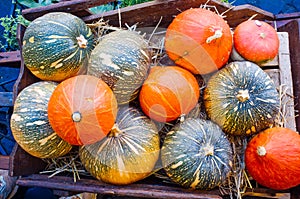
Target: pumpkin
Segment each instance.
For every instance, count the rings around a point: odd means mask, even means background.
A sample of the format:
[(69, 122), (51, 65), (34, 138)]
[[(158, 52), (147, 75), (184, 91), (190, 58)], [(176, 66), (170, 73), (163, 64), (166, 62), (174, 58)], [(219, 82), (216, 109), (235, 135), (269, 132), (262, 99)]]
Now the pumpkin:
[(90, 28), (79, 18), (71, 14), (62, 12), (55, 12), (51, 13), (48, 13), (32, 21), (25, 31), (23, 39), (22, 54), (26, 67), (37, 77), (43, 80), (62, 81), (79, 73), (83, 73), (87, 66), (90, 53), (94, 46), (94, 36)]
[(119, 109), (115, 125), (106, 137), (100, 141), (93, 144), (80, 147), (79, 153), (81, 161), (89, 173), (96, 178), (104, 182), (119, 185), (131, 184), (148, 176), (152, 173), (155, 165), (159, 157), (160, 145), (160, 141), (157, 128), (153, 122), (147, 117), (138, 108), (125, 106), (121, 106)]
[(125, 30), (118, 30), (120, 31), (115, 31), (108, 34), (103, 37), (92, 52), (87, 74), (95, 76), (102, 79), (104, 81), (110, 86), (114, 93), (119, 104), (126, 104), (133, 100), (138, 96), (138, 92), (148, 73), (150, 66), (150, 53), (148, 45), (144, 38), (136, 32)]
[(250, 135), (256, 133), (273, 125), (280, 109), (280, 98), (273, 81), (271, 79), (258, 65), (248, 61), (235, 61), (237, 62), (232, 62), (216, 73), (209, 79), (203, 95), (205, 109), (209, 118), (220, 126), (223, 130), (226, 133), (234, 135)]
[(278, 190), (282, 190), (291, 188), (300, 184), (300, 135), (296, 132), (290, 129), (282, 127), (274, 127), (265, 130), (261, 132), (252, 138), (249, 142), (246, 149), (245, 154), (245, 160), (246, 168), (251, 177), (260, 184), (269, 188)]
[(212, 189), (224, 183), (231, 169), (232, 159), (232, 149), (230, 143), (225, 134), (218, 125), (209, 120), (205, 120), (198, 118), (189, 118), (184, 121), (175, 125), (167, 134), (163, 143), (161, 154), (162, 163), (165, 171), (172, 181), (184, 187), (194, 189), (205, 189), (207, 190)]
[(51, 127), (48, 118), (47, 110), (50, 97), (57, 86), (57, 83), (52, 82), (48, 81), (40, 81), (42, 82), (37, 82), (26, 87), (19, 93), (15, 100), (13, 112), (11, 117), (10, 124), (11, 130), (14, 137), (19, 146), (31, 155), (40, 158), (56, 158), (62, 156), (66, 154), (71, 150), (72, 146), (68, 143), (61, 139)]
[(198, 101), (200, 93), (200, 89), (197, 81), (193, 74), (185, 69), (175, 66), (164, 66), (166, 67), (154, 66), (151, 70), (140, 91), (139, 98), (140, 105), (144, 113), (152, 119), (161, 122), (167, 122), (172, 121), (176, 119), (180, 116), (186, 114), (193, 109), (196, 105)]
[(190, 71), (195, 74), (208, 74), (213, 72), (224, 66), (228, 61), (233, 44), (231, 31), (229, 26), (222, 17), (211, 11), (201, 8), (192, 8), (184, 11), (177, 15), (170, 24), (167, 29), (165, 39), (165, 48), (168, 55), (176, 64)]
[(100, 79), (93, 76), (85, 75), (79, 75), (62, 81), (54, 91), (49, 101), (48, 110), (48, 114), (50, 123), (53, 128), (61, 138), (73, 145), (79, 145), (95, 143), (97, 141), (103, 138), (110, 131), (114, 124), (117, 113), (117, 101), (112, 91), (105, 82)]
[(234, 46), (238, 54), (247, 60), (254, 62), (258, 64), (266, 62), (275, 58), (278, 53), (279, 49), (279, 39), (276, 30), (272, 26), (265, 22), (257, 20), (248, 20), (239, 24), (234, 31), (233, 40), (234, 38)]

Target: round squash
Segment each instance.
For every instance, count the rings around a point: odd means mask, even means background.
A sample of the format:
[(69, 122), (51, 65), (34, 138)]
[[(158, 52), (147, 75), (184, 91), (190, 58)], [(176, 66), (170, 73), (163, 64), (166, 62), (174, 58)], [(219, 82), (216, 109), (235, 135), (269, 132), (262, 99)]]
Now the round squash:
[(48, 110), (49, 119), (50, 123), (53, 128), (61, 138), (73, 145), (91, 144), (96, 142), (105, 137), (114, 125), (117, 113), (117, 101), (112, 91), (108, 85), (100, 79), (93, 76), (85, 75), (79, 75), (62, 81), (54, 91), (49, 101)]
[(137, 97), (139, 89), (147, 76), (150, 65), (151, 57), (148, 45), (142, 36), (135, 32), (127, 30), (119, 30), (108, 34), (103, 37), (92, 52), (87, 74), (100, 78), (108, 84), (112, 89), (116, 97), (119, 104), (124, 104), (128, 103)]
[(290, 129), (281, 127), (275, 127), (264, 130), (251, 139), (248, 144), (245, 153), (245, 160), (246, 168), (251, 176), (260, 184), (269, 188), (278, 190), (282, 190), (291, 188), (300, 184), (300, 135), (296, 132)]
[(186, 70), (182, 68), (175, 66), (164, 66), (166, 67), (154, 66), (151, 70), (140, 91), (139, 98), (140, 105), (144, 113), (152, 119), (161, 122), (168, 122), (176, 119), (181, 115), (189, 113), (196, 105), (198, 101), (200, 94), (200, 89), (197, 81), (193, 74)]
[(155, 164), (159, 157), (160, 147), (160, 141), (157, 128), (153, 122), (138, 109), (133, 107), (120, 107), (115, 125), (107, 136), (100, 141), (93, 144), (80, 147), (79, 155), (82, 162), (85, 167), (95, 178), (108, 183), (119, 185), (124, 185), (132, 183), (142, 179), (150, 175), (153, 171)]
[(61, 81), (85, 71), (88, 63), (88, 59), (91, 52), (94, 47), (94, 36), (90, 28), (79, 18), (69, 13), (57, 12), (52, 12), (44, 15), (32, 21), (25, 31), (23, 39), (22, 54), (26, 66), (34, 75), (43, 80)]
[(225, 65), (229, 58), (231, 52), (233, 40), (229, 25), (226, 22), (222, 17), (211, 11), (201, 8), (192, 8), (184, 11), (177, 15), (168, 27), (165, 38), (165, 48), (168, 55), (177, 65), (181, 66), (195, 74), (206, 74), (214, 72)]
[(15, 101), (14, 108), (11, 118), (10, 124), (12, 133), (15, 139), (19, 146), (31, 155), (40, 158), (56, 158), (62, 156), (66, 154), (71, 150), (72, 146), (68, 143), (61, 139), (51, 127), (48, 118), (47, 110), (50, 97), (57, 86), (57, 83), (52, 82), (48, 81), (42, 81), (30, 85), (23, 89), (18, 95)]
[(266, 62), (271, 60), (275, 58), (278, 53), (279, 49), (279, 39), (276, 30), (272, 26), (265, 22), (257, 20), (248, 20), (239, 24), (234, 31), (233, 40), (234, 38), (234, 46), (238, 54), (247, 60), (254, 62), (258, 64)]
[(234, 135), (250, 135), (256, 133), (273, 125), (280, 109), (280, 97), (273, 82), (266, 72), (265, 72), (257, 65), (248, 61), (232, 62), (212, 76), (209, 80), (203, 94), (205, 109), (209, 118), (220, 126), (224, 132)]
[(171, 131), (167, 133), (161, 151), (161, 157), (164, 169), (169, 177), (175, 182), (184, 187), (194, 189), (205, 189), (207, 190), (212, 189), (224, 183), (231, 169), (232, 159), (232, 149), (230, 143), (225, 134), (218, 125), (208, 120), (204, 120), (199, 118), (189, 118), (184, 121), (175, 125)]

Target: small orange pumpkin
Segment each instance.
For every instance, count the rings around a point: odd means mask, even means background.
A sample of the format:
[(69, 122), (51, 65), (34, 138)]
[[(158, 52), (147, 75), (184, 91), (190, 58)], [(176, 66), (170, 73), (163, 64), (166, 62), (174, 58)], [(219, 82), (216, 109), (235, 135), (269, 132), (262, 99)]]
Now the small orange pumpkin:
[(257, 20), (248, 20), (239, 24), (234, 31), (233, 40), (234, 38), (234, 47), (239, 55), (240, 55), (247, 60), (254, 62), (258, 64), (266, 62), (275, 58), (278, 53), (279, 49), (279, 39), (276, 30), (272, 26), (265, 22)]
[(168, 122), (176, 119), (183, 114), (189, 113), (196, 105), (198, 101), (200, 95), (198, 82), (192, 73), (182, 68), (175, 66), (165, 66), (167, 67), (154, 66), (150, 71), (149, 75), (142, 86), (139, 96), (140, 105), (144, 113), (152, 119), (161, 122)]
[(275, 127), (264, 130), (251, 139), (247, 146), (245, 153), (245, 159), (246, 167), (250, 175), (260, 184), (269, 188), (278, 190), (282, 190), (291, 188), (300, 184), (300, 135), (296, 132), (290, 129), (281, 127)]
[(65, 80), (58, 85), (54, 91), (49, 101), (48, 108), (48, 113), (49, 121), (52, 127), (61, 138), (73, 145), (77, 145), (92, 144), (106, 136), (114, 125), (117, 113), (117, 101), (110, 87), (102, 80), (96, 77), (88, 75), (79, 75)]
[(207, 74), (216, 71), (227, 63), (232, 49), (233, 44), (231, 31), (229, 26), (222, 17), (211, 11), (201, 8), (195, 8), (191, 9), (188, 9), (177, 15), (168, 27), (165, 38), (165, 48), (168, 55), (176, 64), (190, 71), (195, 74)]

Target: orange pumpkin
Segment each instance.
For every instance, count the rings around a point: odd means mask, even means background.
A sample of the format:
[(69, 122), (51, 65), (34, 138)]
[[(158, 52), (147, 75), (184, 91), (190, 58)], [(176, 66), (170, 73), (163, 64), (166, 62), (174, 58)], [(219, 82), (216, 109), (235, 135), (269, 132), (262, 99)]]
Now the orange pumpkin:
[(274, 127), (265, 130), (261, 132), (251, 139), (247, 146), (245, 153), (245, 159), (246, 167), (250, 175), (260, 184), (269, 188), (280, 190), (288, 189), (292, 187), (296, 186), (300, 184), (300, 135), (296, 132), (290, 129), (281, 127)]
[(175, 66), (165, 66), (167, 67), (154, 66), (150, 71), (149, 75), (142, 86), (139, 97), (140, 105), (144, 113), (152, 119), (161, 122), (168, 122), (176, 119), (181, 115), (189, 113), (196, 105), (198, 101), (200, 95), (199, 90), (199, 86), (197, 81), (193, 74), (186, 70), (182, 68)]
[(254, 62), (258, 64), (266, 62), (275, 58), (278, 53), (279, 49), (279, 39), (276, 30), (272, 26), (265, 22), (256, 20), (248, 20), (239, 24), (234, 31), (233, 40), (234, 38), (234, 47), (239, 55), (240, 55), (247, 60)]
[(216, 71), (227, 63), (233, 46), (232, 36), (229, 25), (226, 22), (222, 17), (211, 11), (201, 8), (193, 8), (182, 12), (176, 16), (167, 29), (165, 40), (165, 48), (168, 55), (176, 64), (190, 71), (195, 74), (207, 74)]
[(49, 121), (52, 127), (61, 138), (73, 145), (77, 145), (92, 144), (101, 139), (106, 135), (107, 135), (113, 126), (117, 115), (117, 101), (110, 87), (102, 80), (93, 76), (85, 75), (79, 75), (65, 80), (58, 85), (52, 94), (48, 106), (48, 113)]

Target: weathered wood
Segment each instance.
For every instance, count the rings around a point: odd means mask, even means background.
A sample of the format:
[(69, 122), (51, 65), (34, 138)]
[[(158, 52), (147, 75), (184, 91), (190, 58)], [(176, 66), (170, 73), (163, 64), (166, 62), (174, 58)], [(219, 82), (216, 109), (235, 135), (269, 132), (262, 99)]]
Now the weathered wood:
[(5, 52), (1, 52), (0, 55), (0, 68), (2, 63), (3, 64), (6, 63), (4, 64), (10, 63), (19, 62), (21, 61), (21, 57), (20, 52), (18, 49), (17, 51)]
[(61, 176), (56, 176), (49, 178), (44, 175), (32, 175), (27, 177), (19, 179), (17, 184), (21, 186), (38, 186), (42, 184), (45, 187), (53, 189), (63, 189), (71, 191), (96, 193), (112, 195), (120, 196), (124, 196), (142, 198), (153, 198), (176, 199), (183, 199), (187, 198), (192, 199), (206, 199), (210, 198), (213, 199), (222, 198), (219, 194), (218, 190), (209, 191), (193, 190), (186, 189), (175, 186), (169, 186), (161, 184), (149, 184), (140, 182), (132, 184), (125, 186), (119, 186), (107, 184), (97, 180), (92, 179), (88, 179), (80, 180), (74, 183), (72, 178), (65, 177)]
[(82, 16), (90, 15), (91, 13), (87, 11), (87, 9), (93, 7), (105, 4), (111, 2), (115, 1), (113, 0), (74, 0), (70, 1), (64, 1), (46, 6), (33, 8), (23, 9), (22, 14), (26, 19), (31, 21), (47, 13), (52, 12), (68, 12), (73, 14), (79, 17), (84, 17)]
[(293, 85), (291, 69), (291, 65), (290, 58), (288, 33), (286, 32), (280, 32), (282, 33), (277, 36), (279, 36), (280, 44), (278, 57), (280, 74), (280, 92), (283, 96), (282, 97), (282, 107), (281, 111), (285, 119), (284, 123), (284, 127), (290, 128), (291, 129), (296, 130), (295, 115), (294, 102)]
[(300, 105), (300, 58), (299, 54), (300, 50), (300, 19), (296, 19), (298, 20), (294, 20), (279, 28), (280, 31), (284, 31), (288, 32), (289, 36), (289, 42), (290, 48), (289, 46), (290, 54), (291, 65), (292, 77), (292, 81), (290, 80), (288, 81), (293, 82), (294, 97), (294, 101), (296, 113), (296, 124), (298, 132), (300, 132), (300, 119), (299, 115)]
[[(262, 68), (267, 72), (274, 82), (278, 90), (281, 95), (281, 115), (280, 120), (283, 120), (282, 126), (295, 130), (296, 130), (296, 125), (295, 116), (293, 87), (292, 76), (290, 56), (289, 41), (289, 36), (287, 32), (278, 32), (278, 35), (280, 43), (279, 52), (275, 59), (271, 61), (264, 64)], [(268, 69), (269, 67), (273, 67), (273, 69)]]
[(39, 158), (34, 157), (30, 155), (26, 152), (18, 145), (16, 144), (14, 147), (10, 156), (9, 163), (9, 170), (10, 176), (14, 176), (29, 175), (44, 170), (46, 166), (46, 162)]
[(3, 169), (8, 170), (9, 168), (9, 160), (10, 156), (6, 156), (0, 155), (0, 169)]
[(119, 19), (121, 15), (121, 26), (125, 27), (125, 23), (131, 26), (138, 23), (138, 27), (145, 27), (150, 26), (155, 27), (161, 19), (160, 27), (167, 27), (174, 17), (182, 11), (188, 9), (192, 8), (196, 8), (202, 6), (206, 3), (209, 5), (210, 9), (214, 10), (213, 6), (217, 9), (220, 14), (225, 12), (225, 19), (231, 27), (235, 27), (238, 24), (250, 18), (251, 16), (256, 15), (255, 19), (268, 20), (274, 20), (274, 14), (265, 11), (253, 6), (249, 5), (242, 5), (233, 7), (229, 4), (219, 2), (221, 1), (212, 0), (207, 3), (207, 0), (192, 0), (188, 3), (183, 0), (168, 0), (162, 1), (156, 0), (128, 7), (123, 8), (119, 10), (115, 10), (106, 12), (102, 14), (96, 14), (84, 17), (82, 19), (88, 23), (91, 23), (97, 21), (102, 18), (109, 21), (109, 24), (113, 26), (119, 26)]
[(0, 106), (13, 106), (13, 92), (0, 92)]

